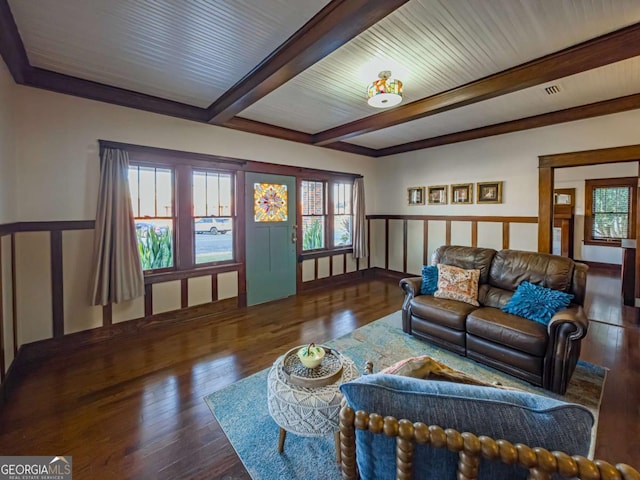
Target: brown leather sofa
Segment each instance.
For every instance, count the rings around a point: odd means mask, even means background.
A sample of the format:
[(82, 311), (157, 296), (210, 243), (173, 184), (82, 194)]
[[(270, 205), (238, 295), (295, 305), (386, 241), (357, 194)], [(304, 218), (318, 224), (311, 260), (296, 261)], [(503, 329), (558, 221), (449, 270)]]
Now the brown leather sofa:
[[(587, 266), (565, 257), (532, 252), (453, 246), (443, 246), (434, 251), (431, 264), (445, 264), (467, 269), (480, 269), (478, 300), (480, 307), (454, 300), (439, 298), (429, 295), (420, 295), (421, 277), (401, 279), (400, 285), (405, 293), (403, 308), (403, 330), (415, 336), (557, 393), (564, 394), (579, 357), (581, 340), (587, 334), (588, 322), (582, 307), (585, 295)], [(500, 310), (506, 304), (522, 281), (573, 294), (574, 298), (570, 307), (555, 314), (548, 326)]]

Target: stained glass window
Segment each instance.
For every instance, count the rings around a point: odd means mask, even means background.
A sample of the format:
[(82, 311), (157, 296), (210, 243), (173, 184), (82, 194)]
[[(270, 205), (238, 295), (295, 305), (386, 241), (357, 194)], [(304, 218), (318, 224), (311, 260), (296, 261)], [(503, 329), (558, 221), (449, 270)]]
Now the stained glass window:
[(257, 222), (283, 222), (288, 220), (288, 194), (286, 185), (258, 183), (254, 183), (254, 220)]

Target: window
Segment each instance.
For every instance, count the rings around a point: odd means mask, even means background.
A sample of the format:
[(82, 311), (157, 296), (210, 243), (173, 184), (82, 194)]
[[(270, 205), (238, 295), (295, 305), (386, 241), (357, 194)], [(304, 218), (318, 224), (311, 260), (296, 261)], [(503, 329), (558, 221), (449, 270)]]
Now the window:
[(234, 224), (232, 216), (233, 207), (232, 203), (233, 195), (232, 174), (207, 171), (193, 171), (192, 180), (193, 205), (194, 243), (194, 260), (196, 264), (233, 260), (233, 240)]
[(129, 169), (129, 179), (140, 257), (145, 274), (166, 272), (172, 270), (185, 270), (220, 262), (231, 262), (235, 261), (234, 242), (235, 212), (234, 197), (235, 177), (233, 173), (193, 167), (180, 162), (164, 164), (145, 159), (138, 164), (133, 159)]
[(304, 180), (301, 184), (302, 232), (303, 241), (302, 250), (306, 251), (330, 248), (342, 248), (349, 247), (353, 244), (352, 235), (353, 214), (352, 199), (352, 184), (338, 181), (324, 181)]
[(142, 166), (129, 166), (129, 182), (139, 250), (142, 266), (145, 271), (168, 269), (174, 267), (173, 173), (173, 169)]
[(619, 178), (587, 180), (585, 192), (585, 231), (584, 236), (585, 244), (619, 246), (623, 238), (635, 238), (635, 216), (636, 194), (638, 179), (634, 177), (628, 178)]
[(352, 225), (353, 221), (352, 198), (352, 185), (345, 183), (337, 183), (333, 185), (333, 225), (334, 247), (352, 246)]
[(310, 250), (325, 248), (326, 203), (325, 196), (325, 182), (319, 181), (302, 181), (301, 195), (302, 213), (302, 221), (303, 251)]

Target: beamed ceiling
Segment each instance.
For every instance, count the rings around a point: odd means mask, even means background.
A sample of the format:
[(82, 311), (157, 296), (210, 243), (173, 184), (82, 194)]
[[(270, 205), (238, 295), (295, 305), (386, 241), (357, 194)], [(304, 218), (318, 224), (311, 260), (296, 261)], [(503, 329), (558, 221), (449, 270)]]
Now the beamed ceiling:
[[(16, 83), (244, 131), (377, 157), (640, 108), (640, 0), (152, 0), (0, 0), (0, 52)], [(404, 82), (405, 100), (398, 106), (383, 111), (366, 105), (365, 86), (386, 68)], [(557, 93), (546, 93), (551, 86)]]

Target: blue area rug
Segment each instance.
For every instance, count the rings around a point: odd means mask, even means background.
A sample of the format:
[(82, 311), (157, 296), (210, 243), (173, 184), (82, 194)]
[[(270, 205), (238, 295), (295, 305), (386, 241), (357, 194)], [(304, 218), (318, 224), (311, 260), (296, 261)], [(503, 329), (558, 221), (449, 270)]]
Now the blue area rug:
[[(255, 480), (340, 479), (340, 472), (336, 462), (333, 437), (310, 438), (287, 434), (284, 452), (279, 455), (277, 448), (279, 428), (269, 415), (266, 396), (268, 368), (204, 398), (251, 476)], [(399, 311), (325, 344), (352, 358), (361, 372), (367, 360), (374, 361), (374, 372), (405, 358), (420, 355), (428, 355), (458, 370), (489, 382), (497, 381), (501, 384), (583, 405), (592, 411), (597, 421), (600, 403), (606, 372), (604, 368), (580, 361), (577, 367), (565, 396), (554, 394), (462, 357), (414, 338), (401, 331), (401, 312)]]

